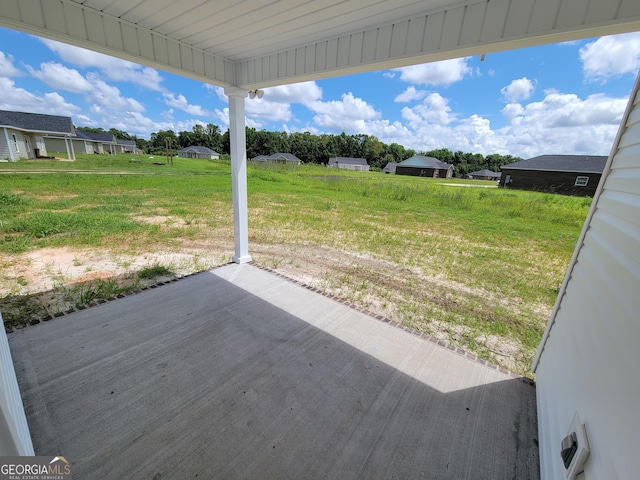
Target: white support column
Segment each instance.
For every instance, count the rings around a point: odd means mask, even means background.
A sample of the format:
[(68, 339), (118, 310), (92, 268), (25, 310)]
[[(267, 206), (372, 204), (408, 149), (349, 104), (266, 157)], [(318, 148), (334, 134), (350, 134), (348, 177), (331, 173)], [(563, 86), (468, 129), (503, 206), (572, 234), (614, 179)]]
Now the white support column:
[(12, 162), (16, 161), (14, 157), (12, 145), (9, 138), (8, 132), (6, 127), (4, 127), (4, 131), (7, 145), (7, 147), (9, 151), (9, 157)]
[(236, 87), (225, 87), (225, 93), (229, 99), (229, 126), (232, 181), (232, 188), (234, 223), (234, 232), (235, 254), (231, 259), (236, 263), (240, 264), (250, 262), (252, 259), (248, 252), (248, 216), (247, 193), (246, 154), (246, 140), (244, 106), (244, 102), (248, 92)]

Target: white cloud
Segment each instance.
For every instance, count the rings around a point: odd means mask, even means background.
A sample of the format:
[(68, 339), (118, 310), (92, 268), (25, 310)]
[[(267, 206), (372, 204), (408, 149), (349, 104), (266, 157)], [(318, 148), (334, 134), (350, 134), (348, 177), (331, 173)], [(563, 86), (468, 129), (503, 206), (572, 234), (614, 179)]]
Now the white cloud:
[(258, 122), (262, 125), (259, 119), (273, 121), (287, 121), (291, 120), (292, 116), (291, 108), (289, 103), (272, 102), (270, 98), (267, 101), (266, 92), (264, 99), (250, 99), (245, 102), (245, 112), (247, 116)]
[(40, 39), (43, 43), (63, 60), (80, 67), (89, 68), (95, 68), (99, 69), (104, 77), (108, 80), (120, 82), (129, 82), (149, 90), (164, 92), (167, 90), (161, 85), (163, 79), (158, 72), (154, 69), (92, 51), (46, 39)]
[(471, 74), (472, 70), (467, 63), (469, 57), (430, 63), (394, 69), (400, 73), (400, 79), (406, 82), (416, 85), (436, 85), (445, 86), (450, 85), (461, 80), (467, 75)]
[(93, 101), (98, 105), (109, 110), (116, 110), (122, 113), (139, 112), (144, 112), (145, 108), (135, 99), (128, 97), (123, 97), (117, 87), (108, 84), (98, 78), (96, 74), (90, 73), (87, 77), (88, 81), (92, 84), (92, 89), (88, 94)]
[(402, 110), (402, 117), (407, 120), (410, 126), (417, 129), (426, 122), (441, 125), (448, 125), (457, 118), (451, 113), (451, 109), (448, 104), (448, 100), (443, 97), (438, 93), (432, 93), (425, 98), (423, 103), (411, 108), (405, 106)]
[(20, 71), (13, 65), (13, 57), (10, 55), (6, 55), (4, 52), (0, 51), (0, 77), (6, 77), (4, 78), (12, 77), (20, 75)]
[(502, 95), (511, 103), (515, 103), (530, 98), (531, 94), (533, 93), (534, 87), (533, 83), (528, 78), (524, 77), (512, 81), (509, 85), (501, 89)]
[(91, 90), (92, 86), (77, 70), (68, 68), (56, 62), (40, 63), (40, 70), (36, 70), (29, 66), (26, 67), (34, 78), (38, 79), (52, 88), (77, 93), (85, 93)]
[(315, 124), (335, 132), (360, 133), (366, 133), (366, 121), (379, 118), (381, 114), (375, 110), (375, 108), (362, 99), (355, 96), (350, 92), (342, 95), (341, 101), (334, 100), (325, 102), (318, 100), (310, 102), (307, 107), (315, 113), (313, 120)]
[(185, 96), (181, 94), (176, 95), (172, 93), (166, 93), (163, 95), (166, 104), (171, 107), (173, 107), (195, 116), (206, 117), (211, 114), (205, 109), (202, 106), (189, 104)]
[(322, 99), (322, 90), (315, 81), (308, 81), (294, 84), (265, 88), (264, 99), (275, 103), (299, 103), (305, 105)]
[(404, 92), (400, 94), (395, 97), (394, 102), (399, 103), (405, 103), (417, 100), (423, 99), (427, 94), (427, 92), (423, 90), (418, 90), (413, 86), (409, 86)]
[(502, 112), (507, 121), (511, 122), (518, 116), (522, 114), (524, 110), (521, 104), (517, 103), (508, 103), (502, 110)]
[(586, 154), (608, 154), (616, 135), (627, 101), (623, 98), (614, 98), (601, 94), (592, 95), (583, 100), (574, 94), (566, 94), (550, 91), (542, 101), (523, 105), (521, 111), (512, 119), (510, 124), (496, 131), (500, 136), (504, 137), (510, 152), (525, 157), (546, 153), (563, 154), (581, 153)]
[(55, 92), (51, 92), (36, 96), (24, 89), (16, 86), (12, 80), (0, 77), (0, 91), (2, 91), (2, 96), (0, 96), (0, 109), (59, 115), (68, 116), (73, 116), (81, 111), (77, 106), (66, 102), (62, 96)]
[(635, 74), (640, 68), (640, 32), (603, 37), (582, 47), (579, 52), (580, 58), (583, 64), (583, 70), (586, 78), (592, 80), (605, 82), (608, 78), (629, 73)]

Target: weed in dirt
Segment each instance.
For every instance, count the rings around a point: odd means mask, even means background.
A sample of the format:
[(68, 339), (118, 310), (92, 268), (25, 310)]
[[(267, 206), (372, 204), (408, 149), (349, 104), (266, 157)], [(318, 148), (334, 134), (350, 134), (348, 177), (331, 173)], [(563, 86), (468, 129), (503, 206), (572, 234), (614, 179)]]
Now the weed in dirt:
[(159, 277), (170, 277), (176, 274), (169, 268), (158, 263), (143, 268), (137, 272), (137, 278), (141, 280), (152, 280)]

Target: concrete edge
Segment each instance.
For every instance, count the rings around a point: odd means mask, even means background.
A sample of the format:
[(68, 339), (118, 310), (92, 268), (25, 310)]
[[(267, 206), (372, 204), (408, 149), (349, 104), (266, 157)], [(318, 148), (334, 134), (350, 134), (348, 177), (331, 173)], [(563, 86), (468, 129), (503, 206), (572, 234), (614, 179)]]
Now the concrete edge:
[[(279, 277), (289, 282), (330, 299), (353, 310), (368, 316), (373, 319), (393, 326), (451, 351), (462, 357), (507, 375), (512, 378), (517, 379), (535, 388), (536, 381), (485, 360), (465, 350), (432, 336), (406, 326), (399, 322), (390, 319), (382, 315), (373, 313), (354, 304), (343, 298), (338, 297), (323, 291), (300, 281), (291, 278), (281, 273), (252, 261), (250, 265)], [(32, 321), (27, 325), (12, 328), (7, 334), (26, 328), (80, 311), (100, 306), (115, 300), (139, 294), (144, 291), (157, 288), (187, 278), (213, 271), (226, 266), (234, 264), (234, 262), (228, 262), (203, 271), (196, 272), (146, 286), (127, 294), (121, 294), (110, 298), (92, 302), (78, 308), (74, 308)]]

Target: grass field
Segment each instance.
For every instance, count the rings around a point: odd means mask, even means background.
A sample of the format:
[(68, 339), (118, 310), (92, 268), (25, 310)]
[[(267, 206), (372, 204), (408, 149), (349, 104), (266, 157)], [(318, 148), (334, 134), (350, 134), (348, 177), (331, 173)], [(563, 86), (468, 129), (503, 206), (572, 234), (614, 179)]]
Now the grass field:
[[(339, 171), (318, 166), (248, 166), (250, 250), (255, 262), (349, 300), (358, 305), (445, 340), (517, 372), (530, 375), (529, 366), (551, 310), (592, 199), (491, 188), (469, 188), (467, 184), (492, 188), (493, 182), (414, 178), (372, 173)], [(115, 156), (81, 156), (76, 162), (36, 161), (0, 164), (0, 307), (8, 327), (31, 322), (32, 318), (137, 287), (142, 281), (205, 269), (230, 260), (233, 251), (230, 165), (223, 161), (176, 159), (174, 166), (152, 164), (165, 159), (141, 156), (141, 163), (132, 163), (129, 155)]]

